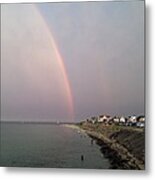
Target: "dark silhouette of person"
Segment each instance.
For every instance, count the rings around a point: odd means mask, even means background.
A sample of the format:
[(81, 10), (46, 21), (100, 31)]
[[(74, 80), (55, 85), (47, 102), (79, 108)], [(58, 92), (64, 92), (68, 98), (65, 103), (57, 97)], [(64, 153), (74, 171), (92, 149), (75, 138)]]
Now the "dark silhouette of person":
[(85, 156), (81, 155), (81, 161), (84, 161), (84, 157)]

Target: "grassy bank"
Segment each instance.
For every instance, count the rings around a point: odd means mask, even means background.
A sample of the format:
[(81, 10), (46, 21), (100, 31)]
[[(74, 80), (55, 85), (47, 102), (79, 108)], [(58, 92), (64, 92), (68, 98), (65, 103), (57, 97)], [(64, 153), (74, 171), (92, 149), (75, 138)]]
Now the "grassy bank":
[(132, 127), (117, 126), (115, 125), (106, 126), (103, 124), (98, 124), (100, 123), (94, 124), (86, 122), (85, 122), (78, 124), (78, 128), (79, 127), (84, 130), (90, 136), (95, 139), (97, 143), (101, 146), (101, 150), (106, 157), (110, 160), (111, 164), (111, 168), (116, 169), (135, 169), (144, 170), (145, 168), (145, 134), (144, 129), (140, 129)]

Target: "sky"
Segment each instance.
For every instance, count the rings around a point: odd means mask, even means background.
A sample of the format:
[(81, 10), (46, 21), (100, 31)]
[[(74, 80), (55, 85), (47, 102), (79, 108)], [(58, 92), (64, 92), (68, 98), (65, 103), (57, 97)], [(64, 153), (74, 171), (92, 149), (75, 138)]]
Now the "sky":
[(125, 2), (118, 1), (114, 2), (98, 2), (66, 3), (51, 3), (29, 4), (3, 4), (1, 7), (1, 120), (10, 120), (57, 121), (57, 120), (70, 122), (82, 120), (89, 117), (103, 114), (116, 115), (137, 115), (144, 114), (144, 30), (144, 1), (127, 1)]

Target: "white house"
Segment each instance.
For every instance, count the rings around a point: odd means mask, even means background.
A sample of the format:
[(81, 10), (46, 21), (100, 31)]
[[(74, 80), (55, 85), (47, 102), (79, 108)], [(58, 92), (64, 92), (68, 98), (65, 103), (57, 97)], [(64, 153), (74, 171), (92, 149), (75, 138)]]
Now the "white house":
[(102, 115), (100, 116), (99, 116), (97, 121), (100, 123), (104, 121), (102, 120), (104, 120)]
[(124, 124), (126, 122), (126, 118), (122, 116), (121, 116), (119, 120), (119, 122)]
[(137, 116), (137, 121), (140, 122), (145, 122), (145, 117), (143, 116), (139, 116), (138, 118)]
[(137, 117), (135, 116), (129, 116), (128, 121), (128, 122), (135, 123), (137, 122)]
[(113, 120), (114, 123), (119, 123), (120, 120), (119, 117), (114, 117)]
[(110, 118), (110, 116), (108, 115), (101, 115), (100, 117), (99, 115), (98, 122), (102, 123), (100, 122), (107, 122), (105, 123), (109, 122)]

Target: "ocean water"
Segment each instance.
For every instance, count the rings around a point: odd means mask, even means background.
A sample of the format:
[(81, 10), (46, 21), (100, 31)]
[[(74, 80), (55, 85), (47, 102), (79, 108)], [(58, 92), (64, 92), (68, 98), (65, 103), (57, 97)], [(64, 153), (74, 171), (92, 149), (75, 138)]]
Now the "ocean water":
[[(1, 166), (33, 167), (40, 167), (63, 168), (81, 168), (102, 169), (106, 169), (110, 167), (109, 160), (104, 157), (100, 151), (100, 147), (94, 143), (92, 145), (91, 138), (84, 133), (79, 133), (77, 129), (74, 129), (60, 125), (46, 124), (33, 124), (11, 123), (1, 123), (1, 131), (0, 162)], [(84, 161), (81, 160), (81, 155), (85, 156), (84, 157)]]

